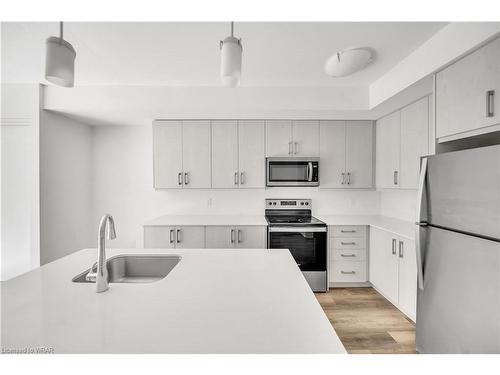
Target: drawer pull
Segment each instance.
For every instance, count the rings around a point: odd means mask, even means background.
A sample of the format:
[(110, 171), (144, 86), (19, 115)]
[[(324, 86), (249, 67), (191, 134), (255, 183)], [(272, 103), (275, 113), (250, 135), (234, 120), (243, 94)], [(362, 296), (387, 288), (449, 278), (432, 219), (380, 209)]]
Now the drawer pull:
[(341, 254), (341, 257), (356, 257), (356, 255), (354, 254)]
[(342, 229), (341, 232), (342, 233), (356, 233), (356, 230), (346, 230)]
[(357, 272), (353, 271), (343, 271), (342, 269), (341, 273), (344, 274), (354, 274)]
[(341, 242), (342, 245), (354, 245), (357, 243), (355, 242)]

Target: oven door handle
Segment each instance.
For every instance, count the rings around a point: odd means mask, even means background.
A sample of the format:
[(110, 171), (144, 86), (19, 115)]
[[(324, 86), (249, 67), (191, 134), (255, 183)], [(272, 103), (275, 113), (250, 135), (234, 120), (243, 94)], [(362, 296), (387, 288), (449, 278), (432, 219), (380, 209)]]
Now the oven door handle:
[(301, 233), (322, 232), (327, 232), (327, 228), (325, 227), (269, 227), (269, 232), (279, 232), (284, 233), (288, 232), (293, 233)]

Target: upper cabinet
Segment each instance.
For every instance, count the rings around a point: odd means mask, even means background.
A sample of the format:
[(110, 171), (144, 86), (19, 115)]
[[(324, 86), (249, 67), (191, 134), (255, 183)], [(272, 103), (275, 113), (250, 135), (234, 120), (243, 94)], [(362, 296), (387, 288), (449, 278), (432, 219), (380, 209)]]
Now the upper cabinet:
[(199, 121), (154, 121), (153, 126), (154, 181), (154, 187), (158, 189), (165, 188), (211, 188), (210, 141), (210, 121)]
[(266, 156), (271, 157), (295, 156), (299, 157), (306, 156), (319, 156), (319, 121), (309, 120), (300, 121), (280, 120), (270, 120), (266, 122)]
[(264, 154), (265, 138), (264, 121), (254, 120), (243, 121), (229, 120), (221, 120), (217, 121), (212, 121), (212, 188), (265, 188), (265, 158)]
[(451, 139), (460, 138), (499, 129), (490, 129), (491, 126), (500, 124), (500, 39), (497, 39), (436, 74), (436, 138), (448, 137)]
[(373, 188), (373, 123), (370, 121), (321, 121), (320, 126), (320, 187), (325, 188)]
[(416, 189), (418, 184), (420, 157), (428, 154), (429, 150), (429, 97), (425, 97), (410, 105), (378, 120), (376, 126), (376, 188), (397, 188)]

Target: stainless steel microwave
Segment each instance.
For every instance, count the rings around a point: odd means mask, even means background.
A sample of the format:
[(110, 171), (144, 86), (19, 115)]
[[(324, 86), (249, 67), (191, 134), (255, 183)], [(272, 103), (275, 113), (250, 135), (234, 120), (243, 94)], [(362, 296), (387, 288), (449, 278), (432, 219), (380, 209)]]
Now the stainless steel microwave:
[(319, 186), (319, 158), (307, 157), (270, 157), (266, 159), (266, 186)]

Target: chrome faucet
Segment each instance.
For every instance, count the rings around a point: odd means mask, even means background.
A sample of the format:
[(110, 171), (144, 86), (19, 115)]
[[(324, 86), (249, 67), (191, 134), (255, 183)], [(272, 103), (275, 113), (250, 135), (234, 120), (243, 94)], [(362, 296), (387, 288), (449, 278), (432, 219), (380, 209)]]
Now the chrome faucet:
[(115, 227), (113, 217), (109, 214), (105, 214), (101, 219), (98, 234), (98, 251), (97, 268), (95, 271), (93, 266), (86, 277), (87, 281), (96, 281), (96, 292), (98, 293), (103, 292), (109, 289), (107, 268), (106, 264), (105, 243), (106, 228), (108, 225), (108, 239), (111, 240), (116, 238)]

